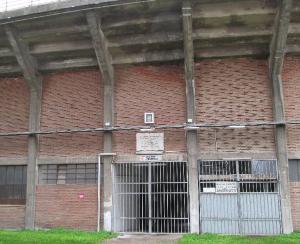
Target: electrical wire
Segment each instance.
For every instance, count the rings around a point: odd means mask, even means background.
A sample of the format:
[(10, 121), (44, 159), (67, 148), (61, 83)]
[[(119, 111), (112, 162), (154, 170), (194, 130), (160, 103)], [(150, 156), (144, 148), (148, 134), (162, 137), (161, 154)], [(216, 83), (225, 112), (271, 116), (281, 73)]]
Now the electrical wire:
[(170, 129), (177, 129), (194, 130), (212, 128), (229, 128), (234, 129), (250, 127), (258, 127), (275, 126), (300, 125), (300, 120), (291, 120), (287, 121), (256, 121), (240, 123), (217, 123), (211, 124), (207, 123), (193, 124), (188, 124), (166, 125), (146, 126), (142, 125), (134, 126), (118, 126), (102, 128), (76, 128), (62, 129), (43, 131), (34, 131), (12, 132), (0, 132), (0, 137), (15, 136), (26, 136), (37, 135), (58, 134), (79, 133), (102, 132), (125, 131), (135, 131), (139, 130), (150, 131), (157, 129), (157, 130)]

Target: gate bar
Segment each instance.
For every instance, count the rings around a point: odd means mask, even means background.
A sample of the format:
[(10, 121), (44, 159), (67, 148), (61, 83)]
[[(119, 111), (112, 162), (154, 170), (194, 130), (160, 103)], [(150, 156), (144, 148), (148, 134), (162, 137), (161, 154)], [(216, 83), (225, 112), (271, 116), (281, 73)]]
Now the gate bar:
[(151, 188), (151, 179), (152, 173), (151, 175), (152, 171), (151, 173), (152, 169), (151, 168), (151, 163), (148, 163), (148, 196), (149, 212), (149, 233), (152, 233), (152, 207), (151, 202), (152, 204)]

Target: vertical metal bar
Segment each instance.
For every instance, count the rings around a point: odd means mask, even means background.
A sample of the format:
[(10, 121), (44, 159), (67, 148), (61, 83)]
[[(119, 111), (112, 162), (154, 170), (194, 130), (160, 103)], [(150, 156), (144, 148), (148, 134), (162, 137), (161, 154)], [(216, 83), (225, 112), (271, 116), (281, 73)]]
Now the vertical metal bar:
[(236, 160), (236, 174), (237, 190), (238, 194), (237, 199), (238, 203), (237, 201), (238, 207), (238, 228), (239, 234), (242, 234), (241, 225), (241, 219), (242, 215), (241, 210), (241, 204), (240, 187), (240, 181), (239, 166), (239, 162), (240, 161)]
[(126, 218), (125, 220), (126, 214), (125, 206), (126, 204), (125, 200), (126, 196), (126, 187), (125, 178), (126, 180), (125, 170), (126, 164), (122, 164), (120, 165), (121, 167), (121, 179), (123, 180), (119, 180), (122, 182), (122, 189), (121, 193), (122, 193), (121, 195), (123, 204), (122, 204), (123, 209), (121, 210), (123, 210), (121, 214), (122, 218), (123, 230), (121, 231), (126, 231)]
[(132, 174), (131, 169), (132, 171), (132, 167), (130, 167), (134, 164), (128, 164), (127, 180), (128, 194), (128, 200), (129, 198), (128, 207), (128, 216), (127, 214), (129, 226), (130, 230), (130, 232), (133, 232), (132, 225), (133, 221), (132, 216), (132, 205), (134, 204), (133, 201), (133, 196), (131, 180)]
[(145, 189), (145, 181), (144, 168), (144, 164), (142, 164), (142, 166), (141, 170), (142, 170), (141, 174), (142, 180), (141, 178), (142, 184), (142, 214), (141, 212), (142, 218), (141, 217), (142, 224), (142, 232), (145, 232), (144, 222), (145, 220), (144, 212), (145, 204), (144, 199), (146, 194)]
[[(156, 187), (155, 189), (157, 180), (156, 178), (157, 176), (156, 171), (157, 163), (154, 163), (152, 166), (152, 174), (151, 172), (153, 180), (154, 181), (151, 181), (153, 187), (152, 196), (152, 207), (151, 205), (152, 209), (152, 228), (155, 226), (156, 227), (154, 223), (155, 223), (156, 217)], [(152, 229), (152, 233), (153, 232), (155, 232), (155, 229)]]
[(170, 216), (169, 224), (170, 226), (170, 233), (174, 232), (173, 231), (173, 206), (171, 205), (173, 202), (173, 183), (172, 185), (173, 179), (173, 163), (171, 162), (169, 163), (170, 167), (170, 184), (169, 182), (170, 188)]
[(276, 179), (277, 185), (276, 183), (277, 187), (278, 197), (278, 202), (280, 214), (280, 232), (283, 233), (283, 229), (282, 216), (282, 210), (281, 212), (282, 208), (281, 195), (281, 188), (280, 186), (281, 182), (280, 184), (281, 179), (279, 178), (278, 161), (277, 159), (276, 161), (276, 175), (277, 181)]
[[(184, 162), (183, 165), (184, 169), (186, 169), (185, 185), (185, 189), (184, 187), (186, 193), (185, 198), (186, 198), (188, 202), (188, 207), (189, 205), (189, 198), (188, 196), (189, 192), (189, 188), (188, 183), (189, 173), (187, 165), (187, 162)], [(187, 222), (188, 226), (187, 231), (190, 231), (190, 212), (188, 208), (187, 207), (184, 214), (187, 219)], [(201, 232), (201, 217), (200, 215), (201, 213), (199, 213), (200, 223), (199, 231)], [(197, 165), (198, 175), (198, 185), (199, 183), (199, 164)], [(200, 192), (200, 188), (198, 188), (198, 198), (200, 199)], [(200, 200), (199, 201), (198, 211), (200, 212)]]
[(139, 193), (140, 191), (139, 198), (139, 215), (138, 226), (139, 232), (143, 232), (143, 204), (144, 192), (143, 190), (144, 186), (143, 181), (143, 177), (141, 169), (142, 165), (140, 163), (139, 166), (138, 174), (139, 178)]
[[(185, 178), (186, 180), (185, 184), (186, 182), (186, 194), (185, 199), (186, 197), (188, 204), (187, 202), (188, 207), (190, 204), (189, 202), (190, 200), (188, 196), (189, 194), (189, 184), (188, 186), (190, 172), (188, 170), (187, 162), (185, 162), (184, 161), (183, 166), (185, 170), (186, 176)], [(188, 227), (187, 231), (190, 232), (190, 212), (188, 208), (185, 208), (186, 213), (187, 215), (186, 214), (187, 219)], [(198, 197), (200, 196), (199, 194), (200, 190), (198, 187)], [(200, 222), (199, 231), (201, 231), (201, 224)], [(197, 169), (199, 173), (198, 167), (199, 169), (199, 165), (197, 165)], [(200, 206), (198, 206), (198, 211), (200, 211)], [(198, 177), (198, 183), (199, 181), (199, 175)], [(199, 202), (200, 204), (200, 201)]]
[(166, 220), (167, 216), (167, 206), (166, 208), (167, 204), (167, 183), (166, 185), (167, 179), (167, 168), (166, 164), (163, 164), (164, 176), (163, 183), (164, 181), (163, 186), (163, 200), (164, 212), (163, 210), (164, 214), (163, 227), (163, 232), (166, 232), (167, 228)]
[(169, 204), (169, 200), (170, 186), (169, 181), (170, 183), (170, 167), (168, 163), (167, 168), (168, 175), (166, 185), (167, 183), (167, 208), (165, 209), (169, 210), (167, 212), (167, 233), (171, 232), (170, 231), (170, 217)]
[(163, 222), (162, 218), (163, 214), (162, 209), (163, 209), (162, 196), (163, 188), (162, 188), (163, 186), (162, 181), (163, 183), (162, 174), (162, 170), (163, 164), (160, 164), (159, 169), (159, 179), (160, 183), (158, 192), (159, 191), (160, 192), (159, 199), (159, 205), (160, 203), (159, 209), (160, 207), (159, 212), (159, 217), (161, 218), (159, 222), (160, 230), (160, 232), (162, 232), (162, 228), (163, 226), (162, 222)]
[[(175, 181), (180, 182), (176, 184), (176, 191), (178, 194), (175, 201), (175, 206), (176, 204), (175, 209), (176, 207), (175, 214), (176, 218), (180, 218), (182, 216), (179, 216), (179, 203), (180, 205), (179, 199), (181, 195), (180, 191), (180, 187), (182, 184), (181, 182), (178, 177), (178, 167), (180, 164), (181, 163), (176, 163), (175, 166), (174, 170), (175, 176)], [(178, 219), (176, 222), (176, 227), (175, 232), (179, 232), (180, 222)]]
[(151, 186), (151, 178), (152, 174), (151, 169), (151, 164), (149, 161), (148, 166), (148, 201), (149, 207), (148, 205), (149, 213), (149, 233), (152, 233), (152, 198), (151, 193), (152, 195)]
[(126, 189), (125, 192), (126, 190), (125, 199), (125, 214), (126, 226), (126, 230), (127, 232), (130, 231), (130, 219), (128, 218), (129, 216), (129, 211), (128, 207), (130, 206), (130, 197), (129, 193), (128, 176), (128, 170), (129, 164), (126, 164), (125, 171), (125, 185)]
[[(175, 185), (176, 184), (172, 183), (172, 208), (171, 206), (172, 212), (172, 219), (173, 217), (172, 224), (172, 233), (176, 232), (175, 231), (175, 217), (176, 219), (175, 210), (176, 208), (174, 204), (175, 204), (176, 196)], [(175, 173), (174, 162), (172, 162), (172, 182), (175, 182)]]
[[(101, 162), (101, 157), (99, 153), (98, 158), (98, 162), (97, 179), (97, 210), (97, 232), (101, 231), (100, 230), (100, 213), (101, 199), (100, 188), (100, 184), (101, 168), (100, 170)], [(113, 167), (113, 193), (114, 191), (114, 169)], [(113, 195), (114, 197), (114, 194)]]
[(140, 207), (140, 198), (141, 194), (140, 189), (141, 184), (140, 183), (140, 173), (139, 175), (140, 171), (140, 164), (138, 164), (136, 168), (136, 198), (136, 205), (137, 203), (136, 210), (136, 225), (135, 227), (137, 231), (140, 231), (139, 225), (140, 215), (139, 217)]
[[(188, 222), (187, 220), (188, 226), (188, 230), (190, 227), (190, 216), (185, 214), (189, 213), (189, 209), (186, 207), (189, 206), (189, 201), (188, 203), (189, 195), (189, 186), (188, 181), (189, 183), (188, 175), (186, 175), (188, 170), (187, 167), (187, 163), (185, 162), (180, 165), (180, 178), (183, 183), (184, 181), (184, 188), (186, 192), (186, 194), (182, 196), (183, 204), (183, 209), (181, 206), (180, 211), (180, 216), (187, 218), (188, 218)], [(184, 229), (183, 226), (181, 226), (180, 230), (182, 233)]]

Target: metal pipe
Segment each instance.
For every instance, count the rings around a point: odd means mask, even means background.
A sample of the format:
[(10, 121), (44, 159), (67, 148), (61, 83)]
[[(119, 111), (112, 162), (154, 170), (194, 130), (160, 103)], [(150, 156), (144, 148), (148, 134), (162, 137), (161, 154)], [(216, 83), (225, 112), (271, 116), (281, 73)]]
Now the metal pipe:
[(97, 187), (97, 232), (101, 231), (100, 230), (100, 219), (101, 203), (101, 195), (100, 188), (101, 172), (101, 156), (99, 153), (98, 158), (98, 169), (97, 180), (98, 178)]

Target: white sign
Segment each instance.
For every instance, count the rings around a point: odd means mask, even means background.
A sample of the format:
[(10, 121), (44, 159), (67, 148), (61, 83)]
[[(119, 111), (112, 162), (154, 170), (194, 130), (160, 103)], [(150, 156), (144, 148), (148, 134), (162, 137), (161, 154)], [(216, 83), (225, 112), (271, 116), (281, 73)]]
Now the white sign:
[(148, 154), (163, 153), (164, 149), (164, 133), (137, 133), (136, 136), (136, 149), (137, 153)]
[(206, 193), (215, 193), (216, 192), (216, 188), (214, 188), (210, 187), (210, 189), (208, 186), (207, 188), (203, 188), (203, 192)]
[(162, 155), (142, 155), (144, 156), (140, 156), (140, 161), (151, 161), (153, 162), (162, 161)]
[(237, 187), (238, 187), (236, 182), (216, 182), (216, 193), (223, 194), (233, 194), (237, 193)]

